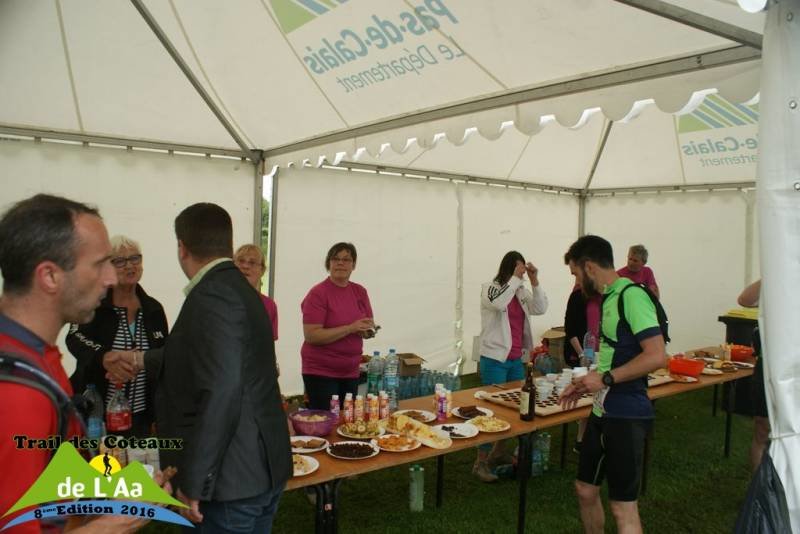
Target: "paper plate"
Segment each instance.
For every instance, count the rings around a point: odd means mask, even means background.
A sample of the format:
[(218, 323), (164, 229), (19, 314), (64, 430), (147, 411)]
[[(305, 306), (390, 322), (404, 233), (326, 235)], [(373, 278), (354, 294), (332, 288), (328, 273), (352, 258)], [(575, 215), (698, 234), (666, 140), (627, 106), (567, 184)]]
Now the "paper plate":
[[(488, 408), (480, 407), (475, 407), (480, 411), (486, 416), (493, 416), (494, 412)], [(452, 408), (452, 414), (456, 417), (463, 419), (471, 419), (470, 417), (466, 417), (461, 415), (459, 411), (459, 407)]]
[[(361, 460), (374, 457), (380, 452), (380, 448), (376, 445), (370, 442), (360, 441), (343, 441), (337, 443), (331, 444), (326, 450), (327, 454), (335, 458), (345, 460)], [(366, 456), (360, 457), (351, 457), (339, 455), (332, 451), (332, 447), (340, 444), (353, 444), (364, 445), (368, 446), (373, 449), (372, 453)]]
[[(438, 430), (446, 434), (452, 439), (468, 439), (478, 435), (479, 431), (477, 427), (469, 423), (444, 423), (446, 424), (435, 425), (433, 428)], [(453, 435), (454, 433), (459, 435)]]
[[(316, 452), (321, 451), (328, 447), (329, 443), (326, 439), (314, 436), (291, 436), (290, 441), (292, 445), (292, 453), (299, 454), (307, 454)], [(295, 440), (301, 440), (305, 441), (314, 440), (318, 440), (324, 443), (320, 446), (315, 448), (299, 447), (295, 446)]]
[[(293, 476), (296, 477), (304, 476), (312, 473), (319, 469), (319, 461), (315, 458), (310, 456), (295, 454), (293, 457), (293, 465), (294, 467)], [(302, 458), (302, 464), (306, 467), (302, 468), (299, 468), (297, 463), (295, 463), (295, 457)]]

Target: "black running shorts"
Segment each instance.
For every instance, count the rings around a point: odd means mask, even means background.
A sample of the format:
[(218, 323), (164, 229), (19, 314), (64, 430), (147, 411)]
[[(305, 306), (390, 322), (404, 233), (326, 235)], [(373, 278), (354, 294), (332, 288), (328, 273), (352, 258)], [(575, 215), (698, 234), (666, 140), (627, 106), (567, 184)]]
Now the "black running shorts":
[(589, 419), (581, 445), (577, 479), (583, 482), (597, 486), (601, 486), (604, 478), (608, 480), (609, 500), (628, 502), (638, 500), (642, 471), (645, 441), (647, 433), (652, 423), (651, 419), (629, 419), (598, 417), (592, 414)]

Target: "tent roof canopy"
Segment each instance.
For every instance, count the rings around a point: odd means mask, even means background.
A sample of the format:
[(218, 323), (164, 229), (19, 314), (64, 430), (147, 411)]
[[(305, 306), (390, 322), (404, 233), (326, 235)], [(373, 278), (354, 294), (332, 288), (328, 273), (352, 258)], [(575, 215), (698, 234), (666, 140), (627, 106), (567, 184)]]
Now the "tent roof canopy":
[(695, 91), (713, 88), (733, 103), (747, 100), (757, 93), (760, 35), (764, 15), (745, 14), (733, 0), (571, 0), (484, 2), (461, 0), (381, 0), (265, 0), (220, 4), (208, 1), (177, 0), (167, 3), (152, 0), (34, 3), (17, 0), (0, 4), (0, 83), (5, 97), (0, 103), (0, 133), (48, 136), (94, 136), (108, 142), (177, 145), (184, 149), (224, 155), (239, 154), (252, 158), (354, 151), (363, 146), (374, 158), (386, 142), (401, 153), (411, 137), (425, 149), (441, 131), (455, 144), (464, 143), (466, 130), (474, 127), (486, 139), (498, 138), (510, 123), (527, 136), (541, 129), (541, 116), (553, 115), (561, 125), (574, 126), (589, 108), (601, 108), (607, 118), (617, 121), (629, 115), (636, 101), (652, 98), (661, 110), (672, 112), (682, 109)]

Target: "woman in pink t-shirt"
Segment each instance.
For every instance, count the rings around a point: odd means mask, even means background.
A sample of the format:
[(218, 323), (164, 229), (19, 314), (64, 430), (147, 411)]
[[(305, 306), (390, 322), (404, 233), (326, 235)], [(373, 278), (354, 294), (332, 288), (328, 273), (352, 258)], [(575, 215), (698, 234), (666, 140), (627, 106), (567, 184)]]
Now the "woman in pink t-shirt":
[(250, 283), (259, 294), (269, 317), (271, 323), (274, 341), (278, 339), (278, 313), (277, 306), (274, 300), (260, 292), (261, 280), (266, 270), (265, 259), (261, 249), (255, 245), (251, 244), (246, 244), (238, 248), (234, 255), (234, 262)]
[(372, 310), (366, 288), (349, 280), (356, 266), (357, 254), (355, 247), (350, 243), (339, 242), (332, 246), (326, 255), (325, 267), (329, 274), (327, 278), (311, 288), (302, 303), (304, 342), (301, 349), (302, 374), (310, 409), (329, 409), (331, 395), (338, 394), (341, 403), (347, 393), (357, 394), (360, 362), (363, 350), (363, 339), (374, 336), (375, 328)]

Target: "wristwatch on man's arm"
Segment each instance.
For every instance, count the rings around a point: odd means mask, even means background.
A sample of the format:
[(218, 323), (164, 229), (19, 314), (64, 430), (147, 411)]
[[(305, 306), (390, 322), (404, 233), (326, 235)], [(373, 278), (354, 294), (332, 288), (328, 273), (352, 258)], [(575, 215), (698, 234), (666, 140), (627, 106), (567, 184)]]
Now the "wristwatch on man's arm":
[(602, 380), (603, 384), (607, 387), (610, 387), (614, 385), (615, 381), (614, 377), (613, 376), (610, 371), (605, 371), (602, 376)]

